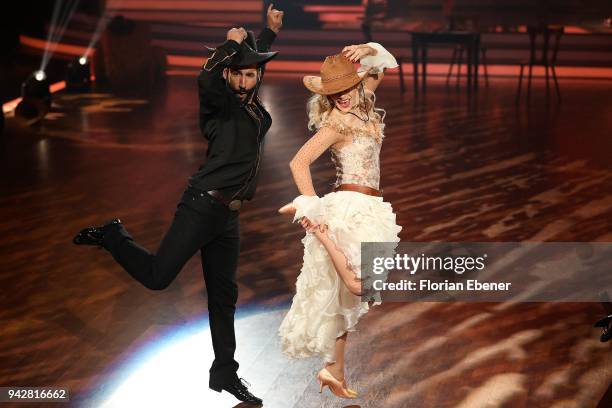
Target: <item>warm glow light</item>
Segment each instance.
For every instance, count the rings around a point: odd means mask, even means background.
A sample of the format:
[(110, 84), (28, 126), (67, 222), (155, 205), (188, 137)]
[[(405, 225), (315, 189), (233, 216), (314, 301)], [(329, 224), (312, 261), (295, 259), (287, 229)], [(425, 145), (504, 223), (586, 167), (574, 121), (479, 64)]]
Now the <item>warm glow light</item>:
[(66, 82), (65, 81), (61, 81), (56, 83), (55, 83), (50, 86), (50, 92), (53, 93), (63, 90), (66, 86)]
[[(612, 68), (604, 67), (556, 66), (558, 78), (573, 78), (582, 79), (589, 78), (608, 79), (612, 78)], [(267, 66), (267, 73), (292, 73), (297, 74), (319, 72), (321, 61), (291, 61), (273, 60)], [(171, 68), (201, 68), (207, 59), (200, 57), (168, 54), (167, 58), (168, 64)], [(518, 76), (519, 65), (499, 65), (489, 64), (488, 68), (490, 76), (494, 77), (498, 76), (503, 77)], [(82, 55), (88, 50), (84, 47), (64, 44), (57, 44), (57, 50), (66, 55)], [(448, 64), (438, 63), (431, 63), (427, 65), (428, 73), (434, 76), (446, 76), (448, 69)], [(44, 49), (45, 42), (28, 36), (20, 35), (20, 44), (37, 49)], [(404, 62), (404, 75), (409, 76), (412, 72), (412, 64)], [(397, 75), (397, 68), (389, 71), (390, 75)], [(545, 74), (534, 74), (534, 76), (543, 77)]]
[(214, 12), (226, 12), (230, 11), (260, 13), (262, 8), (261, 3), (256, 1), (240, 1), (236, 0), (214, 1), (196, 1), (190, 0), (186, 1), (168, 0), (158, 0), (154, 1), (148, 0), (132, 0), (128, 1), (120, 0), (107, 0), (106, 5), (107, 9), (116, 11), (139, 10), (159, 10), (164, 11), (171, 10), (193, 12), (199, 11)]
[[(61, 54), (65, 55), (80, 56), (84, 55), (88, 48), (82, 46), (65, 44), (61, 43), (54, 43), (52, 45), (55, 51)], [(31, 48), (40, 50), (44, 51), (48, 45), (46, 41), (24, 35), (20, 35), (20, 44)]]
[(86, 64), (87, 60), (85, 56), (83, 56), (79, 58), (79, 64), (84, 65)]

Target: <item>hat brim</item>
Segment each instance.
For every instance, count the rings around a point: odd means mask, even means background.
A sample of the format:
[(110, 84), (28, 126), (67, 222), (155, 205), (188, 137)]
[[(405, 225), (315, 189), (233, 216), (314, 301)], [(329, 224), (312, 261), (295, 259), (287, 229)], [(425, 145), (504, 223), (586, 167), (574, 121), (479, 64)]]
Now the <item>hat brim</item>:
[(347, 80), (338, 81), (334, 83), (323, 85), (322, 80), (320, 76), (303, 76), (303, 82), (305, 87), (314, 93), (324, 95), (332, 95), (346, 90), (354, 86), (363, 80), (369, 72), (366, 71), (359, 73), (354, 77)]
[(242, 67), (255, 65), (259, 66), (265, 64), (278, 55), (278, 51), (268, 52), (263, 52), (249, 51), (251, 52), (244, 53), (238, 61), (231, 65), (237, 67)]
[[(241, 56), (240, 60), (231, 65), (234, 67), (243, 67), (255, 65), (262, 65), (268, 62), (275, 57), (278, 53), (278, 51), (268, 52), (258, 52), (250, 50)], [(205, 47), (211, 54), (215, 52), (216, 48), (205, 46)]]

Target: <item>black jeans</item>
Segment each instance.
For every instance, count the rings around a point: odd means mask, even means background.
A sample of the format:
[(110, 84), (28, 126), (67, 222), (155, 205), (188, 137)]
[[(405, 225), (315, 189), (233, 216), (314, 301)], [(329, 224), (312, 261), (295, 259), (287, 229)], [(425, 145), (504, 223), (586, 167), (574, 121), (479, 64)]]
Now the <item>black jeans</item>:
[(209, 195), (188, 187), (179, 203), (172, 223), (162, 241), (156, 254), (153, 254), (135, 242), (122, 225), (113, 229), (104, 235), (104, 246), (128, 273), (146, 287), (153, 290), (161, 290), (169, 286), (187, 261), (200, 249), (203, 271), (208, 297), (209, 320), (215, 359), (210, 370), (209, 387), (218, 390), (224, 385), (234, 379), (239, 365), (233, 358), (236, 346), (234, 326), (234, 316), (238, 293), (236, 281), (236, 272), (240, 247), (238, 212), (229, 209)]

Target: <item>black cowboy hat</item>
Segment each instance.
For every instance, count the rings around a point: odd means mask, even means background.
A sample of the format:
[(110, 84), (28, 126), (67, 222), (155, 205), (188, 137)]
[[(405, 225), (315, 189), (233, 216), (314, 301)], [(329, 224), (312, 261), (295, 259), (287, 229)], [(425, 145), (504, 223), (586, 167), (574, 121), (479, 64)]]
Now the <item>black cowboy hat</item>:
[[(252, 31), (247, 31), (247, 38), (241, 43), (240, 58), (231, 66), (242, 67), (255, 65), (259, 66), (265, 64), (277, 55), (279, 51), (269, 52), (258, 52), (255, 37)], [(209, 51), (214, 52), (215, 48), (206, 47)]]

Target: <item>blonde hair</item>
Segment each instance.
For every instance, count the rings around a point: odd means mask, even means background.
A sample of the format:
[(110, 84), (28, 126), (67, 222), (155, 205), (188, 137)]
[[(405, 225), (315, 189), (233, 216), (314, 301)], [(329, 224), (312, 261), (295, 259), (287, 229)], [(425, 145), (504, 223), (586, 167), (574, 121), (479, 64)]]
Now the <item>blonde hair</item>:
[[(334, 103), (331, 96), (313, 93), (307, 102), (306, 108), (308, 117), (308, 129), (312, 131), (318, 130), (330, 115), (334, 107)], [(359, 104), (357, 107), (363, 114), (367, 114), (369, 118), (384, 127), (383, 121), (386, 114), (384, 110), (375, 107), (376, 98), (374, 92), (366, 89), (363, 81), (356, 85), (360, 87), (359, 94)], [(371, 94), (366, 97), (366, 90)]]

